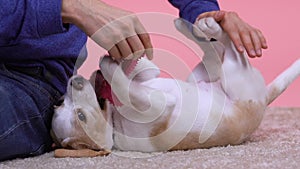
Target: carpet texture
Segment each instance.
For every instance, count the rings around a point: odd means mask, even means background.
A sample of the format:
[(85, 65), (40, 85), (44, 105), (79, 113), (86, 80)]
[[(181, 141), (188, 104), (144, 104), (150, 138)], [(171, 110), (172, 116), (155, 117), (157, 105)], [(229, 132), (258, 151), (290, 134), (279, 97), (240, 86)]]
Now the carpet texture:
[(7, 161), (0, 163), (0, 169), (9, 169), (13, 168), (20, 169), (33, 169), (37, 168), (46, 169), (85, 169), (97, 168), (106, 169), (127, 169), (170, 168), (178, 169), (187, 168), (193, 168), (197, 169), (202, 168), (248, 168), (278, 168), (282, 169), (287, 168), (300, 168), (300, 108), (269, 108), (266, 112), (262, 123), (257, 131), (251, 136), (249, 140), (241, 145), (235, 146), (218, 147), (207, 149), (199, 149), (187, 151), (179, 151), (160, 153), (149, 153), (127, 152), (113, 151), (113, 153), (106, 157), (84, 158), (70, 158), (58, 159), (53, 157), (53, 152), (42, 155), (37, 157)]

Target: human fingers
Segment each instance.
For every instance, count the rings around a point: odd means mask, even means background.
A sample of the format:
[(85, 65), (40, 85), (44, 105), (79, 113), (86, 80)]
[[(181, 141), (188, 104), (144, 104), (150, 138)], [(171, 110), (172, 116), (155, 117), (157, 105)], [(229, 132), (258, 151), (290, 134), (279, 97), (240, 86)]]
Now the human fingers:
[(263, 34), (260, 30), (257, 30), (257, 34), (259, 37), (260, 41), (262, 45), (262, 47), (263, 49), (267, 49), (268, 47), (266, 39)]
[(239, 29), (239, 25), (236, 25), (237, 21), (236, 22), (237, 16), (230, 16), (236, 14), (232, 12), (220, 11), (212, 11), (210, 12), (205, 12), (199, 15), (197, 18), (196, 22), (197, 22), (201, 19), (207, 17), (212, 17), (218, 22), (219, 22), (224, 31), (226, 31), (228, 35), (232, 41), (236, 48), (239, 52), (244, 52), (245, 48), (244, 47), (243, 42), (241, 38)]
[(149, 34), (139, 34), (139, 36), (144, 46), (146, 55), (148, 59), (152, 60), (153, 58), (153, 48)]
[(267, 48), (266, 40), (263, 35), (258, 29), (254, 28), (250, 25), (245, 22), (234, 12), (226, 12), (225, 16), (224, 17), (220, 23), (225, 32), (227, 32), (227, 33), (233, 42), (239, 52), (243, 52), (245, 48), (247, 52), (247, 54), (251, 57), (259, 57), (263, 54), (262, 53), (261, 49), (264, 48), (263, 49)]
[(247, 24), (246, 23), (246, 28), (240, 28), (239, 33), (240, 31), (240, 36), (242, 40), (243, 45), (245, 48), (247, 52), (250, 57), (261, 57), (262, 55), (262, 49), (266, 49), (267, 48), (266, 41), (260, 30), (257, 29)]
[(225, 29), (228, 29), (228, 34), (230, 38), (234, 44), (236, 48), (239, 52), (244, 52), (245, 49), (246, 51), (249, 56), (249, 57), (253, 58), (258, 56), (259, 58), (262, 54), (261, 49), (261, 44), (259, 39), (255, 31), (255, 30), (252, 29), (244, 26), (237, 26), (230, 28), (227, 27), (229, 26), (225, 27)]
[[(87, 3), (84, 1), (76, 0), (73, 5), (69, 5), (72, 3), (63, 3), (63, 7), (64, 7), (62, 11), (64, 23), (73, 23), (89, 36), (100, 46), (109, 51), (113, 58), (118, 59), (124, 58), (133, 54), (137, 51), (141, 50), (141, 44), (143, 45), (144, 51), (146, 49), (146, 54), (149, 59), (153, 59), (152, 49), (152, 45), (148, 34), (142, 24), (134, 13), (118, 8), (112, 6), (107, 4), (102, 1), (96, 0), (91, 0)], [(136, 36), (134, 43), (128, 42), (127, 39)]]
[(129, 37), (126, 39), (122, 40), (109, 50), (109, 54), (116, 60), (119, 62), (123, 59), (128, 59), (128, 60), (132, 59), (136, 59), (142, 56), (145, 52), (144, 46), (143, 45), (141, 41), (137, 35)]
[(143, 25), (137, 20), (137, 22), (140, 24), (136, 24), (135, 30), (144, 47), (147, 58), (151, 60), (152, 58), (153, 60), (153, 46), (149, 35)]
[[(117, 46), (120, 52), (123, 59), (136, 59), (141, 56), (145, 53), (149, 59), (153, 59), (152, 45), (149, 34), (147, 33), (145, 29), (141, 23), (135, 15), (132, 15), (127, 17), (122, 20), (121, 20), (124, 26), (125, 25), (122, 30), (123, 34), (122, 36), (117, 36), (116, 40), (114, 41), (119, 41), (116, 46)], [(131, 26), (128, 26), (128, 25), (125, 21), (127, 21), (130, 20)], [(120, 37), (124, 38), (120, 41)]]
[(254, 47), (254, 50), (256, 54), (256, 57), (261, 57), (262, 55), (262, 44), (259, 36), (256, 29), (254, 29), (250, 32), (251, 40), (252, 38), (252, 43)]
[(134, 36), (127, 38), (127, 41), (130, 46), (133, 53), (134, 54), (130, 56), (132, 57), (127, 57), (124, 59), (136, 59), (140, 57), (145, 53), (145, 49), (143, 44), (140, 38), (138, 37), (140, 36)]
[(121, 56), (121, 58), (119, 59), (131, 58), (133, 54), (133, 51), (132, 51), (130, 46), (126, 39), (122, 40), (118, 43), (116, 45), (120, 52)]
[(262, 49), (267, 49), (267, 43), (265, 38), (262, 33), (259, 29), (252, 28), (252, 30), (250, 32), (251, 37), (253, 46), (254, 46), (254, 49), (256, 53), (257, 58), (258, 57), (262, 56)]
[(243, 45), (245, 48), (249, 56), (253, 58), (257, 56), (257, 52), (261, 54), (261, 51), (258, 52), (259, 49), (260, 50), (260, 48), (256, 50), (255, 46), (258, 46), (258, 44), (255, 44), (257, 39), (255, 35), (249, 31), (243, 31), (245, 32), (241, 32), (240, 36), (242, 40)]
[(241, 31), (239, 30), (245, 30), (242, 32), (247, 32), (246, 29), (245, 29), (241, 27), (245, 25), (238, 25), (237, 17), (233, 17), (229, 15), (226, 12), (226, 16), (220, 21), (220, 24), (223, 30), (227, 33), (229, 37), (232, 41), (234, 45), (239, 52), (244, 52), (245, 48), (244, 47), (243, 42), (241, 38)]
[(229, 32), (228, 35), (232, 41), (234, 45), (238, 51), (239, 52), (241, 53), (244, 52), (245, 49), (240, 35), (237, 31), (233, 32), (233, 30), (230, 34)]
[(118, 46), (114, 46), (109, 50), (108, 51), (109, 55), (114, 59), (112, 60), (121, 60), (122, 55), (121, 54), (121, 53), (117, 47)]

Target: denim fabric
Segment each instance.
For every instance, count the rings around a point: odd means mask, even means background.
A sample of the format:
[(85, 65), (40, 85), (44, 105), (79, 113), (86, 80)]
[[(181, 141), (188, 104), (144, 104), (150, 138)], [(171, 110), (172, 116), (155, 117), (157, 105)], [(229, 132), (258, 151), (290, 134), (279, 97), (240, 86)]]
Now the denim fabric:
[(5, 64), (0, 64), (0, 161), (16, 158), (39, 155), (51, 150), (52, 138), (51, 140), (50, 133), (51, 121), (53, 113), (53, 104), (60, 97), (60, 93), (54, 89), (51, 85), (48, 84), (44, 78), (40, 76), (40, 72), (38, 68), (36, 68), (21, 70), (14, 69), (4, 65)]
[(0, 62), (7, 63), (9, 62), (22, 67), (25, 67), (29, 65), (40, 66), (44, 66), (50, 74), (54, 75), (49, 83), (56, 87), (61, 93), (65, 93), (65, 83), (67, 82), (69, 75), (73, 75), (74, 66), (80, 66), (87, 56), (87, 50), (85, 45), (87, 41), (87, 35), (79, 28), (72, 24), (66, 24), (62, 22), (61, 10), (62, 0), (0, 0)]

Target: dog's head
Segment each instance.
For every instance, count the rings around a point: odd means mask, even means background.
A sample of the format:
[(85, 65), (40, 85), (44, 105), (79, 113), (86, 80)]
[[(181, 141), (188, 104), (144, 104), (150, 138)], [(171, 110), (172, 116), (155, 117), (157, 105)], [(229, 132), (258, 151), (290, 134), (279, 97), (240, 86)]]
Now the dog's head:
[(85, 148), (97, 150), (111, 150), (113, 142), (112, 139), (112, 128), (109, 123), (108, 118), (110, 111), (108, 104), (101, 109), (96, 97), (94, 89), (90, 82), (81, 76), (79, 75), (75, 75), (69, 79), (67, 88), (67, 92), (61, 100), (55, 107), (54, 115), (52, 121), (52, 136), (56, 143), (63, 147), (67, 147), (75, 149), (83, 149)]

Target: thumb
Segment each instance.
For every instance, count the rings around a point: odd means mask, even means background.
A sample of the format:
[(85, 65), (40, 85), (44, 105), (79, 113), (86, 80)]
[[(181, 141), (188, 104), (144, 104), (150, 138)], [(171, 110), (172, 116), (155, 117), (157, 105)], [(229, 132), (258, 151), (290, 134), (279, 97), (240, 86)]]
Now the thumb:
[(197, 17), (196, 21), (198, 21), (203, 18), (210, 17), (214, 17), (218, 11), (213, 11), (209, 12), (205, 12), (201, 14)]
[(218, 22), (219, 22), (223, 20), (225, 15), (225, 11), (216, 11), (213, 16), (213, 17), (217, 23)]
[(217, 22), (219, 22), (223, 20), (225, 15), (225, 11), (212, 11), (208, 12), (205, 12), (201, 14), (197, 17), (196, 22), (203, 18), (209, 17), (213, 17), (216, 21)]

